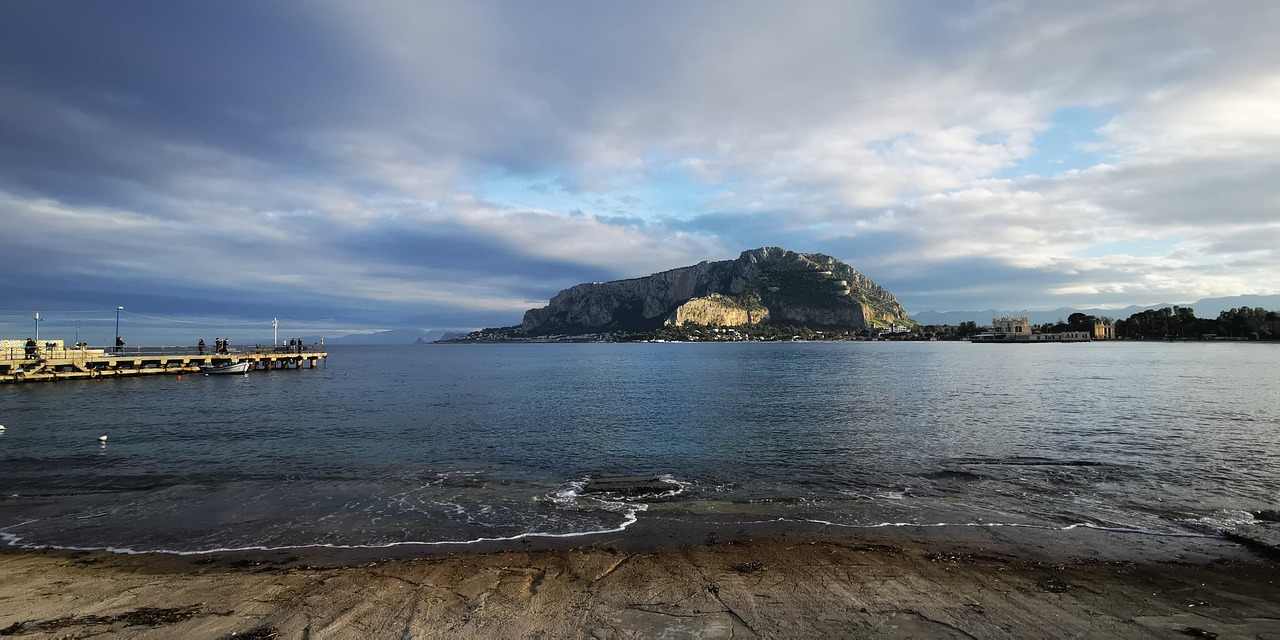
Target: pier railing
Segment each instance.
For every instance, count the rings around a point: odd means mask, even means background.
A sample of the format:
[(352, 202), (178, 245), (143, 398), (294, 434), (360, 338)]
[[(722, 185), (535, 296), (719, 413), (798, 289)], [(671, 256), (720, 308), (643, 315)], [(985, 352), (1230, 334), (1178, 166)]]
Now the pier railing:
[(211, 345), (202, 349), (195, 345), (157, 346), (95, 346), (28, 349), (24, 347), (13, 347), (0, 350), (0, 360), (64, 359), (73, 360), (90, 358), (113, 357), (179, 356), (184, 355), (200, 356), (223, 355), (313, 353), (325, 350), (322, 344), (306, 344), (300, 345), (270, 345), (232, 346), (224, 351), (219, 352)]

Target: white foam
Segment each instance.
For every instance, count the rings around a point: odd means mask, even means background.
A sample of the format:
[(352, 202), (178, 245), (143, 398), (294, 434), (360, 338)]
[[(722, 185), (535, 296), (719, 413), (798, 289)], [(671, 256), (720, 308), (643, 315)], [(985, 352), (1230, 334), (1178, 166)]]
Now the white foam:
[[(139, 549), (128, 547), (23, 544), (20, 537), (8, 530), (36, 522), (29, 520), (0, 530), (0, 539), (5, 546), (29, 549), (48, 549), (72, 551), (100, 551), (125, 555), (159, 554), (181, 556), (195, 556), (222, 553), (247, 552), (265, 552), (312, 549), (356, 550), (419, 546), (468, 545), (490, 542), (505, 542), (536, 538), (564, 539), (623, 532), (638, 521), (640, 512), (648, 510), (648, 504), (630, 504), (622, 522), (616, 527), (575, 532), (558, 533), (548, 532), (526, 532), (510, 536), (480, 537), (464, 540), (408, 541), (368, 544), (313, 543), (275, 546), (255, 545), (236, 547), (223, 547), (201, 550)], [(1105, 532), (1179, 538), (1216, 538), (1219, 536), (1206, 534), (1162, 532), (1127, 527), (1107, 527), (1089, 523), (1078, 523), (1062, 526), (1043, 525), (1027, 523), (985, 522), (947, 523), (886, 522), (867, 524), (849, 524), (817, 519), (803, 519), (780, 517), (776, 519), (736, 522), (735, 525), (764, 524), (779, 522), (798, 522), (853, 529), (873, 529), (890, 527), (917, 528), (963, 527), (1020, 528), (1054, 531), (1069, 531), (1081, 528)]]
[(694, 485), (692, 482), (682, 481), (676, 478), (671, 474), (664, 474), (657, 477), (659, 481), (672, 485), (674, 488), (670, 490), (653, 494), (647, 494), (635, 497), (646, 499), (652, 499), (659, 498), (663, 499), (677, 496), (682, 494)]
[(505, 542), (533, 538), (571, 538), (622, 532), (638, 521), (638, 513), (647, 509), (647, 505), (639, 504), (628, 511), (620, 525), (611, 528), (562, 533), (546, 532), (527, 532), (509, 536), (481, 537), (465, 540), (411, 541), (367, 544), (308, 543), (304, 544), (271, 546), (265, 545), (253, 545), (237, 547), (222, 547), (200, 550), (150, 549), (139, 549), (128, 547), (23, 544), (20, 537), (7, 530), (35, 522), (34, 520), (17, 524), (0, 531), (0, 540), (7, 546), (28, 549), (48, 549), (72, 551), (98, 551), (126, 555), (156, 554), (182, 556), (194, 556), (221, 553), (248, 552), (258, 551), (263, 552), (312, 549), (336, 549), (345, 550), (378, 549), (413, 546), (469, 545), (490, 542)]
[(738, 524), (763, 524), (775, 522), (800, 522), (854, 529), (871, 529), (893, 527), (926, 528), (951, 527), (996, 527), (1023, 528), (1054, 531), (1069, 531), (1081, 528), (1116, 533), (1137, 534), (1161, 537), (1198, 538), (1215, 538), (1219, 536), (1191, 533), (1162, 532), (1136, 528), (1120, 527), (1109, 527), (1088, 523), (1078, 523), (1062, 526), (1044, 525), (1028, 523), (986, 522), (952, 523), (945, 522), (929, 523), (903, 522), (886, 522), (867, 524), (858, 524), (842, 523), (816, 519), (803, 519), (780, 517), (775, 519), (743, 522)]
[[(345, 550), (378, 549), (413, 546), (469, 545), (490, 542), (507, 542), (535, 538), (573, 538), (622, 532), (639, 520), (639, 513), (648, 510), (648, 503), (630, 503), (590, 496), (590, 500), (606, 510), (623, 515), (623, 521), (615, 527), (572, 532), (526, 532), (509, 536), (480, 537), (463, 540), (405, 541), (384, 543), (362, 544), (312, 543), (279, 546), (253, 545), (234, 547), (222, 547), (200, 550), (152, 549), (139, 549), (131, 547), (24, 544), (21, 537), (8, 531), (37, 521), (29, 520), (0, 530), (0, 540), (7, 546), (28, 549), (50, 549), (72, 551), (101, 551), (125, 555), (157, 554), (183, 556), (192, 556), (222, 553), (316, 549), (338, 549)], [(570, 481), (566, 486), (550, 494), (549, 499), (561, 507), (574, 507), (579, 499), (588, 479)], [(678, 485), (672, 496), (683, 491), (688, 484), (663, 476), (662, 481)]]
[(1230, 530), (1240, 525), (1250, 525), (1257, 522), (1252, 512), (1241, 510), (1221, 510), (1212, 515), (1193, 519), (1185, 519), (1184, 522), (1194, 525), (1216, 529)]

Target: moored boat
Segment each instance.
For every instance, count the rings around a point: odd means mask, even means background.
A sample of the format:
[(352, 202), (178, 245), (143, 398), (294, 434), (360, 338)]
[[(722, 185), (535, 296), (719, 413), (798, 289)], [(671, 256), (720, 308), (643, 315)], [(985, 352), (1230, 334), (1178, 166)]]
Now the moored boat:
[(201, 372), (207, 375), (232, 374), (235, 375), (248, 373), (251, 363), (246, 361), (232, 364), (220, 365), (208, 365), (201, 367)]

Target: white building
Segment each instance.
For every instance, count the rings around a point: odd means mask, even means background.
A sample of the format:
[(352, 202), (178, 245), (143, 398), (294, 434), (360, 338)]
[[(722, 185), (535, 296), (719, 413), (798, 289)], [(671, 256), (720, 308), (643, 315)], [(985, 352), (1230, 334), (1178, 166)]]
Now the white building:
[(1052, 333), (1033, 334), (1028, 316), (1004, 316), (992, 319), (992, 331), (975, 335), (971, 338), (971, 342), (1085, 342), (1090, 341), (1091, 333), (1087, 331), (1075, 331)]
[(1005, 334), (1010, 337), (1031, 336), (1031, 324), (1028, 317), (1024, 316), (1005, 316), (993, 318), (992, 323), (993, 328), (991, 333), (998, 334)]

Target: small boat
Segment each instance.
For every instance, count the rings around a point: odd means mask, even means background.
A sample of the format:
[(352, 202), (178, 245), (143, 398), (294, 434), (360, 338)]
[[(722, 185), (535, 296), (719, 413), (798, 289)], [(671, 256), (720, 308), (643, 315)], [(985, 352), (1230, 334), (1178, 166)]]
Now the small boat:
[(213, 365), (201, 366), (201, 372), (207, 375), (223, 374), (240, 375), (240, 374), (247, 375), (251, 364), (250, 362), (242, 362), (238, 363), (214, 366)]

